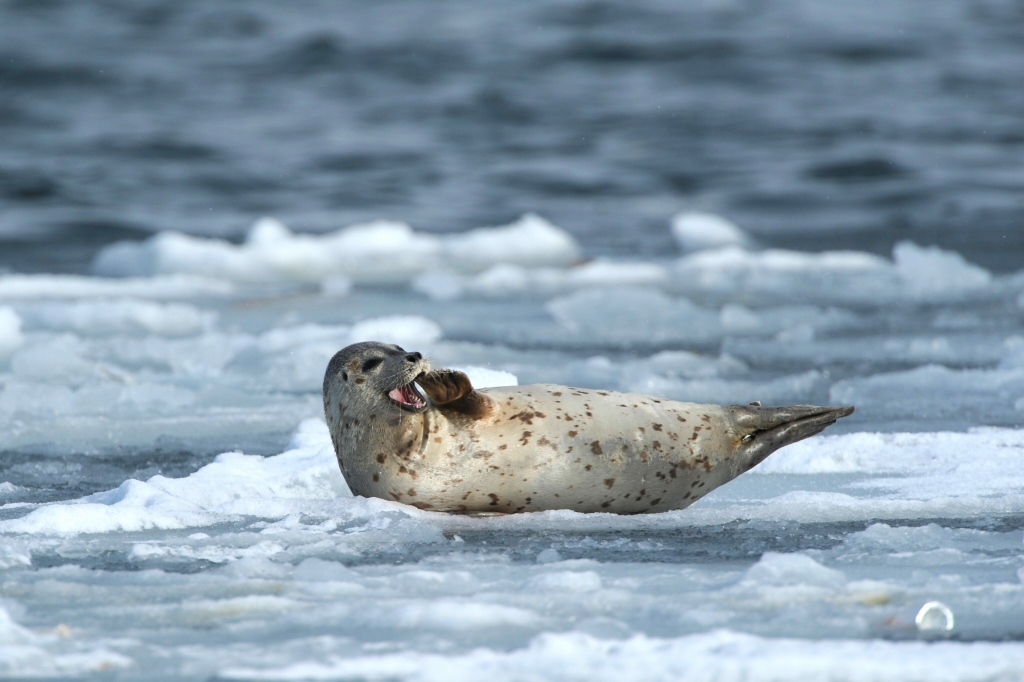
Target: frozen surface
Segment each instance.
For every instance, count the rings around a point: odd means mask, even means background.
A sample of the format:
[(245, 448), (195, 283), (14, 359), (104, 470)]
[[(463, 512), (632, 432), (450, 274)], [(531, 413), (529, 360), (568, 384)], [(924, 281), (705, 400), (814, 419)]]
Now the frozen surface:
[[(385, 221), (315, 236), (296, 234), (272, 218), (258, 221), (242, 244), (169, 232), (101, 251), (92, 276), (0, 274), (0, 573), (0, 675), (129, 679), (614, 680), (736, 679), (755, 680), (1015, 680), (1024, 676), (1024, 316), (1024, 273), (994, 274), (949, 251), (903, 242), (887, 257), (856, 251), (814, 253), (764, 248), (705, 213), (666, 224), (681, 248), (655, 260), (579, 259), (580, 245), (535, 215), (507, 226), (439, 236)], [(423, 352), (435, 366), (460, 368), (479, 387), (551, 382), (706, 402), (856, 404), (857, 412), (820, 437), (789, 447), (685, 511), (630, 517), (556, 511), (500, 518), (432, 514), (387, 501), (352, 497), (339, 472), (322, 418), (321, 387), (325, 363), (343, 345), (373, 338)], [(956, 617), (953, 631), (918, 631), (914, 616), (930, 601), (942, 602)]]

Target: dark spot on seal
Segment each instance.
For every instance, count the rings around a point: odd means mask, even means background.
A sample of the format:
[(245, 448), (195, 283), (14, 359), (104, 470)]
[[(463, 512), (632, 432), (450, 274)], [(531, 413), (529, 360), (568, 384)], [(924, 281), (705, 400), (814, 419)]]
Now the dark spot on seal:
[(386, 456), (385, 454), (381, 453), (376, 456), (376, 458), (377, 462), (382, 464), (385, 462)]
[(577, 437), (576, 436), (578, 432), (574, 430), (572, 430), (567, 433), (567, 435), (571, 438)]
[(677, 421), (684, 423), (686, 422), (686, 419), (678, 415), (677, 416)]
[(365, 379), (364, 377), (358, 377), (355, 381), (356, 384), (364, 384), (366, 380)]
[(374, 482), (379, 482), (379, 474), (375, 473), (372, 477)]
[(592, 470), (592, 465), (589, 465), (589, 464), (585, 466), (585, 470), (588, 471)]
[(552, 395), (558, 397), (562, 396), (563, 395), (562, 392), (553, 392)]
[(652, 428), (656, 431), (662, 431), (663, 425), (658, 423), (654, 423), (653, 425), (652, 423)]
[(698, 485), (699, 481), (696, 480), (691, 483), (691, 488), (695, 487)]
[(689, 499), (691, 495), (691, 492), (687, 491), (689, 492), (686, 492), (682, 499)]
[(532, 435), (532, 431), (524, 431), (520, 439), (520, 444), (525, 445), (529, 443), (529, 439)]
[(606, 508), (610, 506), (612, 502), (613, 501), (605, 501), (607, 502), (603, 502), (601, 505), (602, 508)]
[(491, 493), (487, 496), (493, 501), (491, 501), (489, 506), (497, 506), (499, 500), (498, 496), (494, 493)]
[(660, 503), (661, 502), (661, 498), (655, 498), (657, 499), (652, 500), (650, 504), (652, 507)]
[(499, 450), (506, 450), (508, 446), (506, 445), (508, 444), (503, 444), (498, 447)]
[(706, 422), (710, 422), (710, 416), (706, 414), (701, 416), (702, 421)]
[(614, 478), (609, 478), (604, 480), (604, 484), (609, 488), (611, 488), (614, 486), (616, 479)]
[(408, 473), (408, 470), (404, 465), (399, 467), (399, 472), (402, 473)]
[(601, 445), (599, 441), (595, 440), (590, 444), (591, 450), (594, 455), (602, 455), (603, 451)]
[(407, 492), (407, 493), (410, 497), (414, 497), (418, 494), (414, 488), (410, 488)]
[(393, 492), (388, 493), (397, 501), (401, 501), (402, 495), (399, 493)]

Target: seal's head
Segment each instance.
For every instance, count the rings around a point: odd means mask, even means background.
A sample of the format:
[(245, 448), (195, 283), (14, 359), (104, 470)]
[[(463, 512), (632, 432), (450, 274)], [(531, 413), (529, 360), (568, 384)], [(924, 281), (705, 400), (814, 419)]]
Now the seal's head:
[(363, 342), (350, 345), (336, 353), (329, 363), (325, 374), (323, 392), (325, 412), (332, 428), (336, 419), (368, 419), (387, 414), (418, 413), (427, 409), (427, 402), (414, 383), (417, 378), (429, 371), (429, 364), (419, 352), (408, 352), (396, 345), (377, 342)]

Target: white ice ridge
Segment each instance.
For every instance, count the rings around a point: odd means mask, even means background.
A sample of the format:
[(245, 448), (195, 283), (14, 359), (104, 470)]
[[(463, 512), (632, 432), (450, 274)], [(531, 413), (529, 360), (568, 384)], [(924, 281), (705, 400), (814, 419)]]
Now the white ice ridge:
[(122, 654), (109, 650), (101, 645), (92, 647), (61, 641), (62, 637), (58, 633), (38, 634), (21, 626), (13, 620), (7, 610), (0, 606), (0, 678), (8, 679), (21, 678), (54, 678), (77, 677), (87, 674), (126, 668), (132, 665), (132, 660)]
[[(68, 502), (45, 503), (21, 518), (0, 521), (0, 533), (59, 536), (153, 529), (197, 528), (249, 518), (276, 520), (300, 514), (334, 524), (359, 520), (371, 524), (397, 510), (410, 519), (405, 529), (430, 542), (440, 528), (591, 529), (647, 529), (732, 522), (737, 520), (794, 521), (802, 523), (950, 517), (971, 518), (1024, 513), (1024, 430), (976, 429), (966, 433), (878, 434), (862, 433), (814, 438), (780, 451), (754, 471), (763, 476), (781, 473), (814, 476), (839, 473), (858, 475), (824, 493), (797, 489), (772, 497), (747, 497), (735, 483), (720, 489), (685, 511), (627, 517), (559, 511), (515, 515), (492, 519), (473, 519), (423, 511), (393, 502), (352, 498), (340, 473), (324, 422), (318, 418), (304, 421), (286, 452), (269, 458), (228, 452), (189, 476), (178, 480), (156, 475), (147, 481), (129, 480), (117, 488)], [(201, 551), (187, 541), (139, 551), (181, 553)], [(240, 548), (222, 548), (224, 561)]]
[(32, 299), (76, 299), (102, 297), (132, 297), (162, 300), (173, 299), (228, 296), (234, 293), (235, 287), (231, 282), (215, 277), (176, 274), (152, 277), (111, 278), (48, 274), (0, 274), (0, 301)]
[(439, 235), (415, 231), (404, 222), (380, 221), (350, 226), (325, 235), (295, 234), (279, 221), (267, 217), (256, 222), (240, 246), (224, 240), (195, 237), (176, 232), (163, 232), (141, 243), (123, 242), (102, 249), (94, 263), (94, 272), (104, 276), (146, 276), (179, 273), (227, 278), (239, 282), (319, 282), (344, 277), (358, 283), (402, 283), (427, 270), (444, 268), (462, 272), (478, 272), (498, 263), (535, 267), (567, 266), (578, 258), (578, 246), (569, 234), (535, 214), (526, 214), (514, 223), (502, 227), (482, 228), (462, 233)]
[(5, 306), (0, 306), (0, 362), (5, 360), (24, 343), (24, 339), (22, 332), (22, 321), (15, 311), (9, 307)]
[(685, 253), (690, 253), (703, 250), (728, 246), (749, 247), (752, 242), (749, 236), (735, 224), (715, 214), (695, 212), (682, 212), (673, 217), (671, 223), (672, 235)]
[(569, 682), (681, 682), (713, 680), (743, 682), (902, 680), (909, 682), (1012, 680), (1024, 677), (1024, 643), (940, 643), (845, 640), (811, 640), (762, 637), (722, 629), (667, 640), (638, 634), (624, 640), (598, 638), (581, 632), (545, 633), (534, 638), (527, 647), (506, 651), (483, 648), (452, 655), (412, 652), (371, 654), (263, 668), (240, 666), (222, 669), (217, 676), (222, 679), (269, 680), (401, 680), (407, 682), (476, 682), (483, 679), (506, 680), (563, 680)]

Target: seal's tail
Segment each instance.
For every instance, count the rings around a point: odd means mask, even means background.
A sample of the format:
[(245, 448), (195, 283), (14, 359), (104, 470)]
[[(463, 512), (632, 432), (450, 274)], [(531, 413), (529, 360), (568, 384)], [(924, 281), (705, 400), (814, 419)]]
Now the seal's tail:
[(775, 451), (785, 446), (818, 434), (841, 418), (850, 415), (856, 409), (852, 406), (840, 407), (824, 407), (804, 405), (777, 407), (762, 407), (758, 405), (729, 406), (742, 435), (741, 442), (747, 469), (754, 467)]

